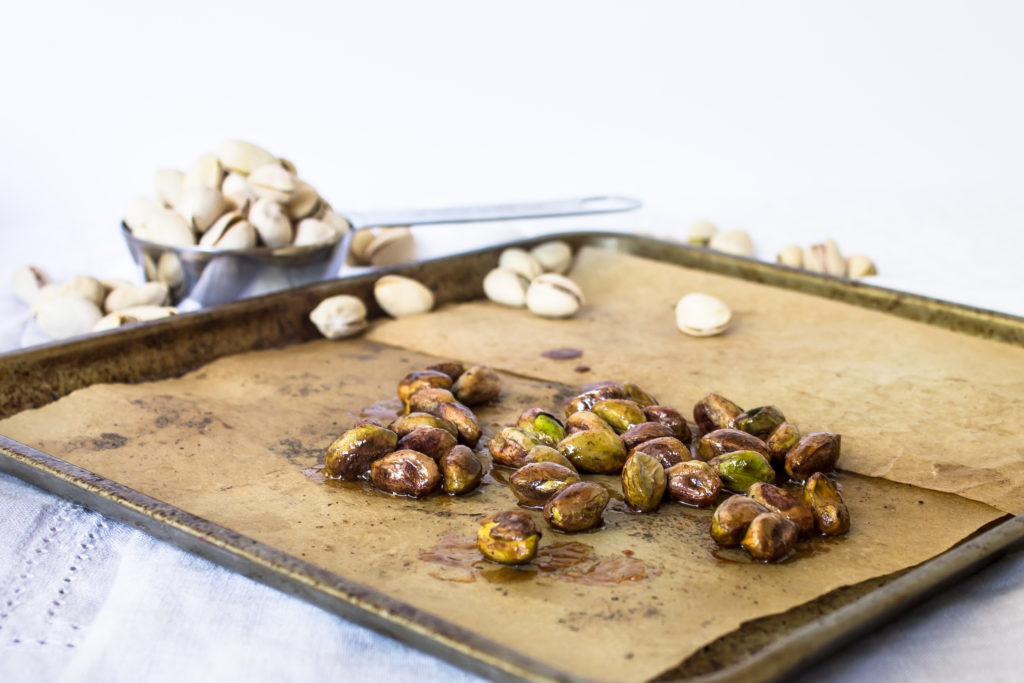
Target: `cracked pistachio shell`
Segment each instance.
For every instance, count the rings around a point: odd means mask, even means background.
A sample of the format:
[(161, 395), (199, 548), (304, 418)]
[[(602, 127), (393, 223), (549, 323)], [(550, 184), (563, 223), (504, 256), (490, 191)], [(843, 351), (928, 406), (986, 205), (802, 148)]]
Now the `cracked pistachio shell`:
[(78, 275), (61, 285), (59, 291), (61, 295), (65, 295), (76, 296), (84, 299), (94, 304), (99, 307), (103, 305), (106, 294), (106, 289), (102, 283), (95, 278), (85, 275)]
[(782, 265), (795, 268), (799, 268), (803, 267), (803, 249), (797, 245), (787, 245), (780, 250), (775, 261)]
[(219, 188), (224, 174), (224, 170), (216, 154), (210, 153), (198, 158), (184, 175), (183, 186), (186, 190), (197, 187), (203, 187), (215, 189)]
[(280, 204), (262, 197), (251, 204), (248, 211), (248, 220), (256, 230), (263, 244), (268, 247), (274, 249), (286, 246), (291, 243), (293, 235), (291, 223)]
[(385, 275), (377, 280), (374, 285), (374, 296), (381, 309), (390, 316), (396, 318), (429, 312), (434, 306), (435, 301), (434, 294), (425, 285), (413, 279), (396, 275)]
[(365, 477), (374, 461), (393, 451), (397, 446), (398, 436), (395, 432), (376, 425), (364, 424), (344, 432), (329, 447), (325, 456), (325, 468), (327, 476), (349, 480)]
[(757, 516), (750, 523), (740, 545), (755, 559), (764, 562), (775, 562), (781, 560), (794, 548), (799, 534), (797, 526), (783, 515), (773, 512), (766, 512)]
[(515, 427), (507, 427), (495, 434), (488, 442), (488, 449), (496, 463), (510, 467), (518, 468), (524, 465), (526, 456), (535, 446), (541, 445), (537, 439), (523, 430)]
[(347, 219), (333, 210), (332, 208), (322, 201), (321, 207), (313, 217), (325, 222), (336, 230), (342, 235), (347, 234), (351, 229), (351, 225)]
[(582, 292), (576, 283), (564, 276), (553, 273), (540, 274), (533, 279), (527, 290), (526, 297), (526, 304), (531, 312), (542, 317), (559, 318), (569, 317), (578, 312), (585, 302)]
[(554, 415), (540, 408), (530, 408), (523, 412), (518, 419), (516, 426), (532, 434), (541, 442), (551, 446), (557, 445), (567, 434), (564, 426)]
[(226, 175), (221, 186), (221, 193), (224, 198), (226, 206), (233, 209), (240, 209), (256, 199), (256, 194), (249, 186), (245, 176), (235, 172), (231, 172)]
[(850, 515), (836, 484), (827, 476), (819, 472), (811, 475), (805, 484), (803, 492), (804, 500), (812, 512), (817, 530), (822, 534), (831, 536), (845, 534), (850, 530)]
[(289, 217), (294, 221), (298, 221), (312, 216), (319, 208), (320, 198), (314, 187), (301, 179), (295, 178), (294, 183), (295, 187), (288, 199), (286, 206)]
[(168, 210), (159, 200), (148, 197), (141, 197), (133, 200), (125, 207), (123, 219), (125, 224), (135, 236), (144, 239), (145, 228), (151, 216)]
[(102, 317), (99, 307), (91, 301), (81, 297), (70, 294), (66, 294), (51, 299), (39, 305), (36, 314), (36, 323), (41, 330), (50, 337), (57, 340), (88, 333)]
[(620, 435), (626, 447), (630, 451), (642, 443), (655, 438), (666, 437), (674, 437), (675, 435), (672, 429), (663, 424), (656, 422), (644, 422), (630, 428)]
[(808, 479), (814, 472), (829, 472), (834, 469), (840, 455), (841, 445), (841, 438), (839, 434), (824, 432), (814, 432), (805, 435), (788, 451), (785, 457), (785, 471), (792, 478), (801, 481)]
[(718, 232), (714, 234), (709, 238), (708, 247), (714, 250), (738, 256), (753, 258), (755, 254), (754, 247), (748, 233), (741, 230), (731, 230), (733, 231)]
[(485, 404), (497, 398), (501, 390), (501, 378), (491, 367), (484, 365), (474, 365), (464, 371), (452, 385), (452, 391), (458, 401), (468, 406), (473, 406)]
[(575, 466), (555, 448), (541, 444), (531, 448), (523, 460), (525, 464), (541, 462), (549, 462), (561, 465), (575, 472)]
[(642, 408), (633, 401), (628, 399), (618, 399), (612, 398), (599, 401), (592, 407), (591, 411), (606, 421), (618, 433), (622, 433), (637, 425), (646, 421)]
[(745, 492), (755, 483), (759, 481), (771, 483), (775, 478), (775, 473), (766, 457), (758, 452), (750, 450), (743, 450), (724, 454), (713, 459), (708, 463), (717, 470), (725, 488), (738, 492)]
[(163, 282), (148, 282), (139, 285), (121, 286), (115, 288), (108, 293), (104, 300), (104, 310), (108, 313), (139, 306), (162, 306), (169, 301), (169, 287)]
[(436, 408), (435, 413), (441, 418), (456, 426), (459, 442), (474, 448), (482, 435), (478, 420), (472, 410), (458, 402), (443, 402)]
[(422, 388), (431, 387), (441, 388), (450, 390), (453, 386), (451, 378), (444, 373), (433, 370), (419, 370), (408, 373), (399, 383), (397, 389), (398, 396), (407, 407), (411, 396)]
[(569, 435), (558, 444), (558, 449), (575, 467), (578, 471), (600, 474), (618, 474), (627, 458), (627, 451), (621, 438), (613, 431), (601, 429), (593, 429), (577, 432)]
[(483, 478), (483, 467), (480, 461), (471, 449), (464, 445), (457, 445), (452, 448), (440, 459), (439, 463), (443, 479), (443, 487), (446, 492), (453, 495), (465, 494), (477, 488)]
[(644, 408), (655, 405), (659, 402), (655, 398), (635, 383), (627, 381), (621, 384), (629, 399), (634, 401), (639, 407)]
[(202, 235), (199, 240), (199, 245), (209, 247), (216, 246), (218, 242), (229, 227), (241, 221), (245, 220), (245, 216), (239, 211), (230, 210), (222, 214)]
[(352, 336), (359, 333), (367, 327), (367, 310), (361, 299), (350, 295), (338, 295), (324, 299), (310, 312), (309, 319), (321, 334), (328, 339), (339, 339)]
[(528, 463), (514, 472), (509, 479), (509, 487), (521, 506), (542, 508), (551, 498), (568, 485), (579, 482), (581, 477), (574, 470), (552, 462)]
[(276, 162), (276, 158), (263, 148), (249, 142), (238, 140), (228, 140), (218, 148), (216, 155), (223, 167), (240, 174), (244, 176), (257, 168)]
[(157, 198), (165, 205), (172, 208), (176, 207), (183, 193), (185, 174), (179, 170), (169, 169), (162, 169), (156, 171), (154, 175), (154, 185)]
[(534, 558), (542, 534), (537, 528), (530, 514), (521, 510), (511, 510), (493, 514), (484, 519), (477, 533), (477, 547), (484, 556), (493, 561), (505, 564), (522, 564), (527, 563)]
[(339, 239), (341, 236), (336, 230), (325, 222), (314, 218), (304, 218), (296, 224), (293, 242), (294, 246), (302, 246), (331, 243)]
[(709, 393), (696, 403), (693, 410), (694, 419), (699, 428), (705, 433), (729, 427), (732, 420), (743, 412), (742, 408), (728, 399), (718, 394)]
[(351, 243), (351, 256), (357, 265), (387, 266), (407, 262), (413, 258), (415, 249), (415, 238), (408, 226), (387, 226), (360, 230), (356, 232)]
[(567, 434), (572, 434), (593, 429), (602, 429), (614, 432), (611, 426), (603, 419), (594, 413), (588, 410), (583, 410), (570, 414), (565, 423)]
[(297, 186), (297, 178), (291, 173), (275, 162), (254, 169), (247, 177), (248, 184), (254, 193), (261, 198), (283, 203), (287, 203), (290, 199)]
[(648, 406), (643, 409), (645, 417), (649, 422), (656, 422), (666, 426), (673, 431), (673, 435), (685, 443), (689, 443), (691, 439), (691, 431), (688, 424), (685, 419), (676, 409), (669, 406), (656, 405)]
[(590, 411), (599, 401), (611, 398), (623, 399), (627, 399), (628, 396), (623, 388), (618, 383), (608, 383), (582, 392), (569, 400), (566, 405), (565, 410), (565, 414), (568, 419), (574, 412), (584, 411)]
[(424, 426), (415, 429), (399, 439), (397, 448), (417, 451), (429, 456), (437, 462), (457, 445), (457, 440), (451, 433), (444, 429), (436, 427)]
[(658, 437), (642, 442), (632, 450), (643, 452), (656, 458), (662, 463), (663, 467), (668, 468), (682, 462), (690, 460), (692, 456), (687, 445), (674, 437)]
[(447, 389), (437, 386), (425, 386), (418, 389), (409, 396), (407, 405), (410, 412), (423, 412), (437, 414), (437, 410), (440, 405), (445, 402), (453, 402), (456, 400), (453, 394)]
[(730, 324), (732, 319), (732, 312), (724, 302), (717, 298), (706, 294), (694, 292), (681, 297), (678, 301), (675, 308), (675, 316), (677, 327), (681, 332), (694, 336), (713, 336), (724, 332)]
[(565, 274), (572, 264), (573, 254), (571, 246), (566, 242), (559, 240), (553, 240), (538, 245), (532, 248), (529, 253), (542, 267), (544, 271), (560, 274)]
[(857, 279), (878, 274), (878, 270), (872, 260), (866, 256), (861, 254), (853, 254), (847, 258), (846, 265), (846, 276), (851, 279)]
[(775, 463), (784, 464), (785, 456), (788, 452), (799, 440), (801, 436), (799, 429), (793, 423), (787, 422), (783, 422), (770, 434), (766, 442), (771, 460)]
[(483, 281), (483, 290), (488, 299), (499, 304), (515, 308), (520, 308), (526, 306), (526, 292), (530, 281), (520, 274), (510, 269), (504, 268), (495, 268), (488, 272)]
[(691, 224), (686, 233), (686, 242), (699, 246), (707, 246), (711, 238), (718, 233), (717, 227), (709, 221), (705, 220), (698, 220)]
[(620, 477), (623, 497), (627, 504), (641, 512), (651, 512), (657, 509), (665, 493), (667, 482), (665, 469), (657, 458), (639, 451), (629, 456), (623, 466)]
[(544, 269), (540, 262), (532, 256), (526, 250), (519, 248), (507, 248), (501, 252), (498, 262), (498, 267), (510, 270), (521, 275), (528, 281), (532, 280), (543, 273)]
[(169, 317), (178, 313), (177, 308), (170, 306), (137, 306), (110, 313), (105, 316), (95, 323), (91, 331), (98, 332), (118, 328), (130, 324)]
[(413, 412), (397, 418), (387, 427), (397, 434), (399, 438), (403, 437), (414, 430), (420, 427), (427, 426), (441, 428), (449, 432), (453, 437), (458, 438), (459, 433), (456, 427), (449, 421), (433, 414), (418, 412)]
[(747, 496), (763, 505), (770, 511), (781, 514), (794, 523), (802, 535), (809, 535), (815, 527), (815, 518), (810, 506), (796, 496), (781, 488), (769, 483), (757, 482), (747, 492)]
[(195, 234), (187, 221), (180, 215), (174, 211), (162, 208), (159, 212), (155, 212), (147, 218), (140, 231), (133, 231), (139, 238), (152, 242), (169, 246), (193, 246), (196, 242)]
[(732, 452), (747, 450), (755, 451), (770, 459), (769, 451), (766, 444), (760, 439), (748, 433), (735, 429), (719, 429), (703, 435), (697, 442), (697, 453), (702, 459), (707, 460)]
[(22, 266), (14, 271), (12, 278), (12, 289), (16, 297), (24, 303), (32, 306), (41, 288), (50, 283), (49, 277), (41, 269), (34, 266)]
[(456, 361), (442, 361), (442, 362), (431, 365), (424, 369), (440, 372), (447, 375), (452, 379), (453, 383), (464, 373), (466, 369), (463, 363)]
[(665, 470), (667, 479), (668, 494), (671, 500), (696, 507), (706, 507), (712, 504), (721, 491), (722, 483), (717, 471), (707, 463), (699, 460), (690, 460), (673, 465)]
[(248, 249), (255, 247), (258, 242), (258, 234), (253, 225), (248, 220), (242, 220), (234, 223), (228, 227), (214, 245), (218, 248), (227, 250)]
[(441, 487), (441, 473), (434, 459), (423, 453), (413, 450), (404, 449), (394, 451), (374, 461), (371, 466), (371, 483), (378, 489), (398, 495), (417, 497), (428, 495)]
[(761, 406), (745, 411), (732, 420), (730, 427), (746, 432), (764, 440), (781, 424), (785, 421), (785, 417), (779, 408), (775, 406)]
[(732, 495), (720, 504), (713, 513), (711, 525), (711, 535), (716, 543), (724, 547), (738, 547), (741, 543), (751, 522), (759, 515), (770, 511), (759, 503), (743, 495)]
[(562, 489), (545, 504), (543, 511), (544, 517), (553, 528), (566, 532), (576, 532), (590, 529), (600, 524), (602, 520), (602, 514), (610, 499), (608, 491), (602, 486), (596, 483), (583, 481), (569, 485)]

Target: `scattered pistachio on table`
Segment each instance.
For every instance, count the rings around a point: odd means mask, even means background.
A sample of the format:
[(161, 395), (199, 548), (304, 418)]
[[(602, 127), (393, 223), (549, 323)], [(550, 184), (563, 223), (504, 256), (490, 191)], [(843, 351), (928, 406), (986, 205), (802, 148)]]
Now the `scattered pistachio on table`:
[(557, 240), (539, 244), (530, 251), (518, 248), (506, 248), (499, 256), (498, 266), (486, 274), (483, 283), (484, 294), (491, 300), (502, 305), (518, 308), (526, 307), (535, 314), (543, 317), (564, 318), (573, 316), (584, 304), (583, 294), (578, 285), (565, 275), (572, 263), (572, 249), (567, 243)]
[(367, 310), (362, 300), (357, 297), (349, 295), (336, 295), (323, 300), (311, 311), (309, 318), (323, 336), (329, 339), (338, 339), (353, 336), (363, 331), (367, 326)]
[(679, 330), (691, 336), (714, 336), (722, 333), (730, 326), (732, 319), (732, 313), (728, 306), (718, 298), (706, 294), (694, 292), (681, 297), (675, 306), (675, 316), (676, 324)]
[(434, 306), (435, 300), (433, 292), (423, 284), (412, 278), (393, 274), (383, 276), (377, 280), (374, 286), (374, 296), (381, 309), (390, 316), (395, 318), (429, 312)]
[(861, 254), (854, 254), (844, 258), (837, 244), (831, 239), (826, 239), (824, 242), (803, 247), (796, 245), (788, 245), (782, 248), (775, 259), (777, 263), (791, 267), (851, 279), (858, 279), (879, 274), (875, 265), (868, 257)]

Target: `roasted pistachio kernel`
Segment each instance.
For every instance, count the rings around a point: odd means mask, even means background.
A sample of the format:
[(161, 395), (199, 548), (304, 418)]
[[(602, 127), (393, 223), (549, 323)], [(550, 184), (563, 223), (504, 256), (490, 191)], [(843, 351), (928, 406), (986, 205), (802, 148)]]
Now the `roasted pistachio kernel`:
[(814, 472), (828, 472), (833, 470), (840, 455), (841, 445), (841, 435), (825, 432), (815, 432), (803, 436), (787, 453), (785, 459), (785, 471), (794, 479), (802, 481), (808, 479)]
[(462, 373), (452, 386), (452, 391), (458, 401), (468, 406), (482, 405), (496, 399), (501, 389), (501, 379), (493, 369), (485, 365), (476, 365), (469, 368)]
[(531, 434), (547, 445), (554, 446), (565, 437), (567, 433), (565, 428), (559, 420), (552, 414), (540, 408), (530, 408), (523, 412), (518, 419), (516, 426)]
[(436, 462), (429, 456), (417, 451), (405, 449), (395, 451), (373, 462), (371, 469), (371, 481), (376, 488), (395, 494), (419, 497), (427, 495), (438, 489), (441, 484), (441, 474)]
[(624, 389), (618, 383), (606, 383), (585, 391), (570, 399), (565, 408), (565, 414), (567, 418), (574, 413), (581, 411), (588, 411), (592, 409), (595, 404), (602, 400), (614, 398), (619, 399), (626, 399), (628, 397)]
[(548, 501), (543, 510), (544, 517), (553, 528), (567, 532), (583, 531), (594, 527), (601, 523), (603, 511), (610, 499), (610, 495), (604, 487), (596, 483), (584, 481), (572, 484), (564, 488)]
[(488, 441), (488, 448), (494, 459), (498, 464), (518, 468), (525, 464), (525, 457), (530, 450), (540, 444), (536, 438), (521, 429), (514, 427), (509, 427), (501, 430)]
[(474, 413), (467, 407), (459, 402), (443, 402), (437, 406), (435, 413), (442, 419), (454, 425), (457, 431), (458, 441), (472, 448), (476, 446), (481, 434), (479, 424)]
[(568, 485), (579, 482), (580, 478), (576, 472), (556, 463), (546, 462), (529, 463), (518, 469), (509, 479), (509, 487), (521, 505), (529, 507), (543, 507), (551, 498)]
[(576, 473), (576, 468), (566, 457), (559, 452), (556, 448), (541, 444), (532, 448), (527, 454), (525, 458), (525, 464), (544, 462), (549, 462), (561, 465)]
[(769, 451), (767, 445), (759, 438), (748, 433), (735, 429), (728, 428), (715, 430), (702, 436), (697, 443), (697, 454), (701, 459), (708, 460), (727, 453), (743, 450), (754, 450), (769, 459)]
[(732, 420), (743, 412), (739, 406), (721, 395), (713, 393), (709, 393), (696, 403), (693, 410), (694, 421), (704, 433), (729, 427)]
[(642, 443), (655, 438), (666, 437), (674, 437), (675, 435), (672, 429), (658, 422), (643, 422), (623, 432), (621, 436), (626, 447), (630, 451)]
[(627, 458), (627, 452), (621, 438), (611, 430), (595, 429), (570, 434), (558, 444), (558, 450), (581, 472), (588, 472), (602, 474), (612, 474), (620, 472)]
[(608, 423), (596, 414), (588, 410), (582, 410), (574, 413), (567, 418), (565, 424), (568, 434), (595, 429), (604, 429), (610, 431), (614, 431)]
[(783, 464), (787, 453), (799, 440), (801, 436), (799, 429), (793, 423), (787, 422), (783, 422), (770, 434), (766, 442), (768, 447), (770, 457), (773, 463)]
[(409, 398), (407, 405), (408, 412), (415, 412), (434, 413), (439, 405), (444, 402), (450, 402), (455, 401), (454, 395), (449, 390), (438, 387), (423, 387), (414, 392)]
[(785, 557), (795, 546), (798, 536), (798, 528), (794, 523), (781, 514), (774, 512), (767, 512), (759, 515), (752, 520), (741, 543), (742, 547), (755, 559), (764, 562), (775, 562)]
[(590, 410), (606, 421), (618, 433), (622, 433), (633, 427), (646, 421), (643, 411), (636, 403), (628, 399), (611, 399), (600, 400)]
[(511, 510), (493, 514), (483, 520), (477, 536), (477, 547), (484, 556), (493, 561), (506, 564), (521, 564), (529, 562), (536, 554), (539, 541), (542, 535), (528, 512), (520, 510)]
[(801, 535), (811, 534), (815, 525), (815, 519), (811, 509), (803, 500), (783, 489), (769, 483), (757, 482), (748, 489), (747, 496), (763, 505), (771, 511), (781, 514), (797, 525)]
[(425, 370), (440, 372), (447, 375), (452, 379), (453, 383), (465, 372), (465, 367), (461, 362), (455, 361), (444, 361), (428, 366)]
[(669, 406), (656, 405), (644, 407), (643, 411), (647, 420), (660, 423), (668, 427), (673, 431), (673, 435), (685, 443), (689, 443), (691, 439), (691, 431), (688, 424), (683, 416), (675, 409)]
[(804, 500), (811, 509), (814, 517), (816, 528), (820, 533), (831, 536), (845, 534), (850, 530), (850, 515), (836, 484), (823, 473), (817, 472), (810, 476), (804, 486)]
[(443, 373), (432, 370), (420, 370), (409, 373), (401, 380), (398, 386), (398, 396), (407, 406), (409, 397), (419, 389), (430, 386), (451, 389), (452, 385), (452, 381), (450, 377)]
[(716, 457), (708, 463), (717, 470), (725, 488), (738, 492), (746, 492), (756, 481), (771, 482), (775, 479), (775, 473), (766, 457), (758, 452), (749, 450), (742, 450), (729, 453)]
[(736, 547), (740, 545), (751, 522), (759, 515), (770, 511), (755, 500), (739, 495), (732, 495), (717, 507), (712, 517), (711, 530), (711, 537), (720, 545), (726, 547)]
[(681, 441), (674, 437), (658, 437), (643, 442), (634, 448), (634, 452), (639, 451), (656, 457), (666, 469), (684, 461), (688, 461), (692, 458), (689, 448)]
[(325, 456), (325, 471), (328, 476), (349, 480), (364, 477), (374, 461), (395, 450), (399, 438), (395, 432), (373, 424), (363, 424), (347, 431), (337, 438), (329, 447)]
[(676, 464), (666, 469), (667, 485), (668, 494), (671, 500), (697, 507), (706, 507), (712, 504), (718, 496), (722, 487), (722, 482), (716, 470), (707, 463), (699, 460), (692, 460)]
[(732, 428), (746, 432), (755, 436), (762, 440), (767, 438), (778, 426), (784, 422), (785, 418), (780, 409), (775, 406), (762, 406), (745, 411), (732, 420)]
[(462, 445), (456, 445), (439, 460), (440, 468), (443, 478), (443, 485), (446, 492), (455, 495), (467, 493), (473, 490), (479, 485), (483, 475), (483, 467), (479, 459), (469, 447)]
[(656, 510), (664, 496), (667, 482), (665, 469), (657, 458), (642, 452), (635, 452), (626, 460), (621, 473), (621, 483), (624, 500), (632, 507), (641, 512), (650, 512)]
[(633, 401), (642, 408), (658, 404), (656, 399), (636, 384), (627, 380), (621, 385), (628, 398)]
[(398, 442), (398, 448), (418, 451), (425, 454), (438, 461), (457, 444), (456, 438), (445, 429), (427, 426), (415, 429), (404, 436)]
[(393, 431), (401, 438), (420, 427), (427, 426), (444, 429), (457, 438), (459, 434), (457, 428), (451, 422), (436, 415), (420, 412), (413, 412), (395, 419), (388, 427)]

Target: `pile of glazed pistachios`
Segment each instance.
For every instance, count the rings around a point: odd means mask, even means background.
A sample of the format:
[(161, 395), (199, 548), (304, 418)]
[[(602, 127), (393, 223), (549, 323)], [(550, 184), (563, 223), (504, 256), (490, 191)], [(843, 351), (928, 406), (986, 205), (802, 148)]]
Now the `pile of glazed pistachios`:
[[(508, 482), (521, 507), (541, 508), (548, 525), (561, 532), (583, 531), (598, 526), (611, 495), (603, 485), (582, 480), (579, 473), (620, 474), (623, 500), (638, 513), (655, 512), (665, 499), (699, 508), (714, 505), (723, 491), (734, 492), (715, 510), (711, 524), (711, 537), (723, 547), (743, 546), (756, 561), (775, 562), (787, 556), (802, 535), (839, 535), (849, 530), (849, 515), (836, 484), (826, 474), (834, 469), (840, 453), (840, 435), (820, 431), (803, 435), (774, 405), (745, 410), (720, 395), (708, 394), (693, 407), (696, 430), (672, 407), (662, 405), (636, 384), (607, 382), (584, 391), (567, 402), (564, 425), (555, 415), (538, 407), (525, 410), (515, 426), (503, 429), (487, 443), (496, 463), (515, 469)], [(512, 509), (488, 517), (478, 531), (478, 548), (491, 560), (512, 564), (528, 562), (534, 556), (541, 534), (526, 511)]]

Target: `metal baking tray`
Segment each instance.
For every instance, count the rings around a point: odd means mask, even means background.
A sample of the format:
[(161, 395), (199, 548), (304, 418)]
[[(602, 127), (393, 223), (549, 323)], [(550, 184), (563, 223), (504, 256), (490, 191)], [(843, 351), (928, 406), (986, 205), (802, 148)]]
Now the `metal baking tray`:
[[(0, 470), (257, 580), (469, 670), (497, 680), (567, 680), (566, 675), (470, 631), (290, 555), (0, 435)], [(319, 337), (306, 315), (325, 296), (348, 293), (370, 302), (370, 317), (384, 315), (373, 304), (372, 287), (381, 272), (330, 281), (107, 333), (0, 355), (0, 418), (47, 404), (83, 387), (102, 382), (140, 382), (181, 375), (223, 356), (305, 342)], [(747, 626), (718, 640), (733, 644), (718, 649), (734, 653), (731, 659), (711, 658), (672, 672), (668, 676), (697, 681), (766, 681), (779, 679), (821, 657), (956, 580), (984, 566), (1024, 541), (1024, 521), (1010, 516), (915, 569), (834, 592), (779, 617), (766, 617), (767, 629)], [(635, 255), (825, 297), (989, 339), (1024, 347), (1024, 319), (668, 242), (625, 234), (598, 232), (574, 232), (514, 242), (453, 256), (387, 269), (415, 277), (434, 289), (439, 305), (482, 297), (481, 278), (496, 264), (500, 250), (510, 246), (528, 247), (550, 238), (564, 239), (575, 248), (588, 246)]]

